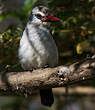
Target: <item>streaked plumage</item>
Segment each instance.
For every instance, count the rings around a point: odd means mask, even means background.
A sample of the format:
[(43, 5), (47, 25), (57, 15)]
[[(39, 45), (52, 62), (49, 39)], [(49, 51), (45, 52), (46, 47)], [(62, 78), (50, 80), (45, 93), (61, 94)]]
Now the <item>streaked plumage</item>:
[[(37, 7), (36, 7), (32, 10), (31, 15), (29, 18), (29, 20), (23, 33), (22, 37), (20, 41), (19, 53), (19, 57), (21, 64), (22, 68), (25, 70), (31, 70), (33, 68), (38, 68), (45, 67), (47, 65), (50, 67), (55, 67), (58, 63), (58, 51), (54, 40), (53, 39), (52, 35), (51, 35), (49, 30), (47, 29), (45, 25), (46, 25), (46, 22), (43, 22), (42, 20), (48, 13), (48, 8), (41, 6)], [(42, 104), (43, 104), (47, 106), (51, 106), (54, 100), (53, 97), (52, 91), (51, 89), (49, 90), (41, 90), (40, 94), (42, 99), (41, 98)], [(46, 101), (45, 99), (46, 97)]]

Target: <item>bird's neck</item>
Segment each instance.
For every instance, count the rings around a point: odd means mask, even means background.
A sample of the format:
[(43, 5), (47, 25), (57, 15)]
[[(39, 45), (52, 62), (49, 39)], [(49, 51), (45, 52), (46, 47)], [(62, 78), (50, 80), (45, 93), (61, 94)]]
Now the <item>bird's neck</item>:
[(38, 27), (36, 28), (40, 27), (47, 28), (51, 25), (50, 24), (45, 22), (45, 23), (38, 24), (33, 22), (30, 22), (30, 20), (27, 24), (27, 28), (28, 26), (31, 27)]
[(33, 29), (41, 30), (45, 31), (49, 31), (48, 26), (46, 25), (42, 25), (44, 24), (37, 25), (33, 23), (29, 23), (28, 21), (27, 26), (27, 28), (31, 31)]

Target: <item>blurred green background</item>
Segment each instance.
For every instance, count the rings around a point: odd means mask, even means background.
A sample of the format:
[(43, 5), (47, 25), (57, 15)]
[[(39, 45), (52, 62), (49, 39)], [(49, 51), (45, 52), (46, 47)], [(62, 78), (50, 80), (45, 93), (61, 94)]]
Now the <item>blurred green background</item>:
[[(18, 52), (19, 42), (21, 38), (21, 36), (27, 22), (31, 9), (32, 8), (37, 5), (47, 5), (48, 3), (48, 6), (53, 14), (61, 19), (61, 21), (56, 23), (52, 23), (50, 27), (52, 31), (52, 33), (58, 47), (59, 55), (59, 65), (66, 65), (71, 64), (77, 61), (79, 61), (94, 54), (95, 54), (95, 0), (9, 0), (0, 0), (0, 71), (4, 71), (6, 67), (10, 67), (9, 71), (22, 71), (18, 58)], [(9, 109), (10, 110), (14, 109), (18, 110), (19, 109), (24, 110), (22, 109), (38, 110), (49, 109), (47, 108), (41, 108), (41, 105), (37, 108), (34, 107), (34, 105), (37, 105), (38, 98), (37, 97), (37, 101), (34, 100), (34, 102), (31, 102), (31, 99), (26, 99), (20, 98), (22, 99), (14, 98), (10, 98), (6, 97), (8, 98), (0, 98), (3, 102), (4, 103), (4, 99), (6, 104), (2, 104), (0, 109), (3, 110)], [(89, 110), (88, 107), (85, 108), (85, 104), (81, 106), (81, 102), (79, 97), (74, 98), (72, 102), (72, 98), (70, 98), (68, 106), (63, 107), (63, 102), (65, 101), (60, 98), (56, 97), (56, 104), (52, 110), (80, 110)], [(89, 108), (91, 110), (95, 110), (94, 106), (95, 105), (91, 103), (91, 99), (86, 97), (86, 99), (80, 99), (85, 103), (89, 103), (89, 107), (93, 106), (94, 108), (93, 109)], [(92, 81), (86, 82), (79, 85), (93, 86), (94, 89), (95, 82), (94, 80)], [(35, 104), (31, 104), (34, 108), (30, 109), (28, 105), (29, 105), (30, 102)], [(61, 103), (58, 105), (58, 104), (59, 98)], [(18, 104), (18, 100), (22, 100), (19, 102)], [(11, 105), (9, 102), (12, 102)], [(2, 102), (1, 100), (0, 103)], [(73, 103), (74, 105), (71, 104)], [(17, 109), (15, 108), (18, 107)]]

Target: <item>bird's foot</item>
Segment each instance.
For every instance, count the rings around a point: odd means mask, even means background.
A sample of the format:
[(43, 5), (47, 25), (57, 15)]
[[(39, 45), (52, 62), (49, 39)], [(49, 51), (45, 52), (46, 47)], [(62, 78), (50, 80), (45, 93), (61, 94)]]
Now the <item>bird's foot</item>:
[(44, 65), (46, 66), (35, 68), (33, 66), (33, 68), (25, 70), (31, 72), (37, 69), (44, 69), (49, 67), (49, 65)]
[(49, 67), (49, 65), (44, 65), (46, 66), (41, 67), (41, 69), (44, 69)]
[(25, 71), (34, 72), (32, 71), (36, 70), (36, 68), (32, 68)]
[(42, 68), (48, 68), (49, 66), (50, 65), (46, 65)]

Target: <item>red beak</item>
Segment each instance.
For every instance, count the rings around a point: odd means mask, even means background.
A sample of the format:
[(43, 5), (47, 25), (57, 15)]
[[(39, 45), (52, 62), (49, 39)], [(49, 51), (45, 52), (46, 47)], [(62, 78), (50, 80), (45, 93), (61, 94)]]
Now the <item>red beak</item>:
[(50, 16), (46, 16), (45, 18), (44, 16), (44, 21), (59, 21), (60, 19), (56, 17)]

